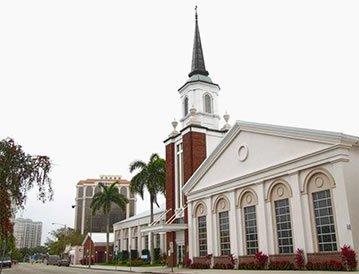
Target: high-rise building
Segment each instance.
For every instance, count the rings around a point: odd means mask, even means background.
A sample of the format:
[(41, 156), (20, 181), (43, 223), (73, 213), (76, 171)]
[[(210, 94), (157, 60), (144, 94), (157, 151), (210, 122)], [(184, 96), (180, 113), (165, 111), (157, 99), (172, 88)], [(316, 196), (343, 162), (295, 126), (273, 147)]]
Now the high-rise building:
[(119, 208), (117, 205), (113, 204), (110, 213), (110, 229), (113, 230), (113, 224), (126, 218), (128, 218), (134, 215), (136, 210), (136, 200), (134, 195), (130, 192), (129, 185), (129, 181), (126, 180), (117, 175), (101, 175), (99, 179), (88, 179), (79, 181), (77, 184), (75, 215), (75, 229), (83, 234), (90, 232), (106, 232), (106, 217), (101, 210), (97, 211), (95, 215), (91, 217), (92, 210), (90, 206), (94, 195), (100, 190), (99, 183), (102, 183), (106, 185), (110, 185), (116, 181), (120, 193), (129, 199), (129, 202), (126, 207), (125, 211)]
[(41, 245), (42, 227), (42, 222), (35, 222), (30, 219), (18, 218), (14, 221), (14, 231), (15, 243), (17, 248), (31, 248), (36, 247)]

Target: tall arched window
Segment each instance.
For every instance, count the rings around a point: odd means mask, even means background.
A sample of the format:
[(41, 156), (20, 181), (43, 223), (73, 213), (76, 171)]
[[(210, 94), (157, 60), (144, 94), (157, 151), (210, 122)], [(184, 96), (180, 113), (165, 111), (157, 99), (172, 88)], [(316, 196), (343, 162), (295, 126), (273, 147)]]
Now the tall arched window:
[(199, 256), (207, 256), (207, 232), (206, 213), (206, 209), (205, 204), (201, 203), (196, 206), (195, 216), (197, 220), (198, 243)]
[(92, 197), (93, 195), (93, 187), (91, 186), (87, 186), (86, 189), (86, 197)]
[(189, 102), (188, 97), (185, 97), (184, 102), (183, 100), (183, 105), (184, 115), (185, 117), (188, 113), (189, 109)]
[(212, 98), (209, 94), (205, 94), (204, 97), (204, 111), (207, 113), (211, 113), (213, 112), (212, 105)]
[(248, 255), (255, 254), (258, 250), (258, 244), (257, 221), (256, 209), (257, 201), (257, 197), (254, 191), (250, 189), (247, 189), (242, 192), (239, 198), (239, 204), (242, 211), (243, 221), (244, 225), (245, 245), (246, 254)]
[(216, 208), (218, 224), (219, 234), (220, 254), (223, 255), (230, 255), (231, 251), (230, 240), (230, 234), (229, 213), (229, 203), (226, 198), (221, 198), (217, 201), (216, 206)]
[(306, 182), (306, 190), (309, 195), (309, 200), (311, 200), (312, 207), (313, 213), (313, 227), (315, 227), (317, 241), (317, 250), (320, 252), (337, 251), (337, 246), (336, 229), (333, 210), (333, 206), (331, 188), (334, 188), (335, 186), (334, 180), (329, 176), (323, 172), (319, 171), (317, 172), (310, 173)]
[(124, 195), (127, 199), (127, 188), (123, 186), (123, 187), (120, 188), (120, 194)]
[(269, 198), (272, 203), (273, 210), (274, 214), (274, 218), (276, 229), (277, 250), (280, 254), (284, 254), (293, 253), (294, 249), (291, 219), (289, 199), (292, 195), (291, 189), (288, 184), (284, 181), (278, 181), (274, 182), (270, 188)]

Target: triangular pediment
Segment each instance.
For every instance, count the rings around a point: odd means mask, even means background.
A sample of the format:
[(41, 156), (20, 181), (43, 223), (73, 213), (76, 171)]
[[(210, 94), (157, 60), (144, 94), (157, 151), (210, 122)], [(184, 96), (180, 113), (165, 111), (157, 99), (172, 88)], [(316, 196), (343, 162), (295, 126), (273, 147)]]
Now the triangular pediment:
[(216, 186), (218, 184), (249, 174), (295, 160), (322, 151), (339, 144), (344, 145), (354, 145), (359, 138), (338, 133), (277, 126), (243, 122), (238, 121), (233, 127), (214, 151), (202, 164), (185, 185), (183, 189), (186, 195)]

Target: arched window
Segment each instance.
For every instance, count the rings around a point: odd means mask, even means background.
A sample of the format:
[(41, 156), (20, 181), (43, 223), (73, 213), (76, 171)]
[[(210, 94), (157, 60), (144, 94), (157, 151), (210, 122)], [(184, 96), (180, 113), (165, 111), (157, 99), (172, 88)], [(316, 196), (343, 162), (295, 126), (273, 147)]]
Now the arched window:
[(204, 111), (207, 113), (211, 113), (213, 112), (212, 105), (212, 98), (209, 94), (205, 94), (204, 97)]
[(86, 197), (92, 197), (93, 195), (93, 187), (91, 186), (87, 186), (86, 189)]
[(206, 208), (204, 204), (203, 203), (199, 203), (196, 207), (195, 212), (195, 216), (197, 220), (198, 241), (199, 256), (207, 256), (207, 232), (206, 213)]
[(306, 187), (306, 190), (309, 195), (309, 200), (311, 201), (313, 213), (313, 227), (315, 227), (317, 242), (317, 250), (320, 252), (337, 251), (337, 246), (336, 229), (333, 210), (333, 206), (331, 188), (335, 187), (334, 181), (332, 177), (327, 175), (326, 172), (319, 171), (310, 173), (305, 183)]
[(246, 254), (248, 255), (255, 254), (258, 250), (258, 243), (257, 222), (256, 209), (257, 201), (257, 197), (255, 193), (252, 189), (245, 189), (241, 194), (239, 198), (239, 205), (242, 211), (243, 221), (244, 225), (245, 245)]
[(121, 186), (120, 193), (120, 194), (124, 195), (127, 199), (127, 188), (123, 186), (122, 188)]
[(188, 97), (185, 97), (184, 102), (183, 100), (183, 105), (184, 115), (185, 117), (188, 113), (189, 109), (189, 102)]
[(222, 255), (230, 255), (231, 251), (230, 242), (230, 234), (229, 213), (229, 204), (228, 200), (223, 197), (219, 199), (218, 199), (216, 203), (216, 209), (218, 221), (218, 226), (219, 232), (218, 230), (219, 235), (220, 253)]
[(273, 183), (269, 190), (269, 198), (272, 203), (274, 215), (274, 219), (276, 227), (276, 235), (278, 252), (281, 254), (293, 253), (294, 249), (293, 240), (291, 219), (289, 199), (292, 195), (291, 190), (287, 182), (280, 180)]
[(78, 190), (78, 198), (83, 198), (83, 193), (84, 193), (83, 189), (85, 189), (83, 187), (79, 187)]

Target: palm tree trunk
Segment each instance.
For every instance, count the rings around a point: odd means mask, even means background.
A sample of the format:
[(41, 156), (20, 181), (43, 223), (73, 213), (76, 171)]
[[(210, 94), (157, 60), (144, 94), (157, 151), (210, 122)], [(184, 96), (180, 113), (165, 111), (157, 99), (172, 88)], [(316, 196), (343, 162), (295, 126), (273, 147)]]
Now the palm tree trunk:
[[(154, 262), (154, 254), (153, 241), (154, 237), (153, 239), (153, 233), (150, 233), (150, 248), (151, 264), (155, 263)], [(153, 202), (154, 200), (153, 195), (150, 195), (150, 223), (152, 223), (154, 219), (153, 206)]]
[(106, 233), (106, 263), (109, 263), (109, 241), (110, 225), (110, 216), (108, 212), (107, 216), (107, 220)]

